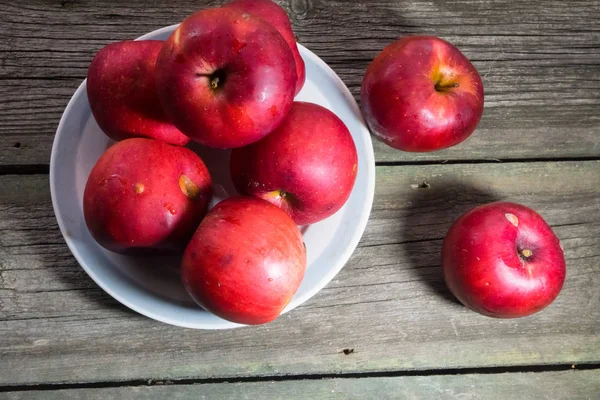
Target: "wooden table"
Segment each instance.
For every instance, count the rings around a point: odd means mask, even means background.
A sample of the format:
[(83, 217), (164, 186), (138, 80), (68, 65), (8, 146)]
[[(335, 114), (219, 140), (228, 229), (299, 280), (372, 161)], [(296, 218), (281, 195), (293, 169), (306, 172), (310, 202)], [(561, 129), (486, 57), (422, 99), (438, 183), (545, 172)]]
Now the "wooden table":
[[(283, 0), (300, 42), (320, 56), (338, 73), (357, 98), (364, 68), (385, 45), (406, 34), (434, 34), (452, 41), (475, 63), (484, 81), (486, 100), (484, 116), (471, 140), (443, 152), (420, 154), (400, 153), (375, 142), (377, 165), (376, 195), (371, 218), (358, 249), (340, 274), (312, 300), (269, 325), (224, 331), (195, 331), (162, 324), (130, 311), (107, 295), (84, 273), (66, 247), (52, 212), (47, 174), (52, 140), (63, 109), (82, 79), (95, 52), (109, 42), (133, 38), (160, 27), (173, 24), (204, 5), (202, 1), (154, 1), (31, 0), (0, 2), (0, 360), (0, 399), (110, 398), (303, 399), (459, 399), (599, 399), (600, 387), (600, 1), (385, 0), (367, 1)], [(537, 209), (553, 227), (564, 245), (568, 268), (565, 286), (555, 303), (537, 315), (517, 320), (498, 320), (479, 316), (455, 302), (440, 277), (439, 256), (441, 240), (452, 221), (467, 208), (498, 199), (520, 202)]]

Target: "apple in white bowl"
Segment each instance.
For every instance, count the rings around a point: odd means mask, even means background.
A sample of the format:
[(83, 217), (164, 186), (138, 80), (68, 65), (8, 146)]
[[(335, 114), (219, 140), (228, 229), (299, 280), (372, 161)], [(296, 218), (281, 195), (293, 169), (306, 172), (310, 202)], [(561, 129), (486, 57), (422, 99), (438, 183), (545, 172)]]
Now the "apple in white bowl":
[(275, 131), (260, 141), (249, 146), (233, 150), (231, 156), (231, 175), (236, 188), (240, 193), (259, 197), (280, 207), (290, 215), (299, 226), (318, 222), (334, 214), (344, 205), (353, 189), (358, 170), (358, 157), (355, 145), (347, 126), (333, 113), (320, 105), (304, 102), (294, 102), (289, 114)]

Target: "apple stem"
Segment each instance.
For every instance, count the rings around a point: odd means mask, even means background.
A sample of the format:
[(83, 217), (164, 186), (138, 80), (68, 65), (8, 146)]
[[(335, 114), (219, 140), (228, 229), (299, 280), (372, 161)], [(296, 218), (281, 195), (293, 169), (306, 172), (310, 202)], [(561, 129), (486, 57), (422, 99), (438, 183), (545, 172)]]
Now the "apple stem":
[(441, 92), (446, 91), (450, 89), (459, 87), (459, 83), (458, 82), (454, 82), (452, 83), (443, 85), (440, 83), (436, 83), (434, 86), (436, 91)]
[(224, 85), (226, 79), (226, 75), (224, 69), (219, 69), (210, 74), (198, 72), (194, 75), (199, 78), (207, 78), (210, 86), (212, 90), (216, 90)]

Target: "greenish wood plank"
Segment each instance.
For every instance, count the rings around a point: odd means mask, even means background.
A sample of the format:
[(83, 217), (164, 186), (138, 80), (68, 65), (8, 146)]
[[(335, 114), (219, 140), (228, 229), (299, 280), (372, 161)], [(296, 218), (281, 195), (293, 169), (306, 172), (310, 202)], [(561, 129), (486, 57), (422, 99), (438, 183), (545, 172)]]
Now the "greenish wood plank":
[(600, 391), (600, 372), (596, 370), (584, 371), (547, 372), (533, 373), (472, 374), (466, 375), (359, 378), (346, 378), (245, 383), (230, 383), (109, 388), (93, 389), (74, 389), (16, 392), (0, 393), (0, 399), (11, 400), (34, 400), (75, 399), (98, 400), (106, 398), (139, 400), (164, 399), (182, 400), (187, 399), (215, 400), (222, 399), (317, 400), (383, 400), (388, 399), (423, 400), (438, 399), (457, 400), (497, 400), (516, 399), (539, 400), (596, 400)]
[[(600, 362), (600, 208), (597, 189), (600, 183), (600, 161), (379, 167), (377, 171), (376, 195), (370, 222), (359, 246), (340, 274), (307, 303), (268, 325), (223, 331), (195, 331), (161, 324), (127, 310), (97, 287), (75, 262), (58, 231), (50, 203), (47, 176), (0, 176), (0, 364), (0, 385), (145, 379), (236, 377), (503, 366), (594, 363)], [(441, 239), (456, 216), (475, 205), (498, 199), (520, 202), (538, 210), (554, 228), (564, 247), (568, 268), (566, 284), (557, 300), (543, 312), (523, 319), (498, 320), (480, 316), (455, 303), (445, 287), (439, 269)], [(430, 186), (426, 189), (417, 187), (424, 181)]]
[[(380, 50), (400, 36), (416, 34), (438, 35), (455, 43), (475, 64), (483, 78), (486, 94), (486, 108), (479, 128), (468, 141), (451, 149), (432, 153), (405, 153), (375, 142), (377, 161), (399, 161), (600, 157), (600, 145), (597, 138), (600, 127), (600, 81), (597, 77), (600, 63), (600, 33), (597, 22), (600, 18), (600, 8), (595, 0), (570, 1), (568, 7), (560, 0), (541, 1), (481, 0), (380, 0), (372, 1), (286, 0), (280, 2), (288, 12), (300, 42), (320, 56), (338, 73), (357, 99), (365, 69)], [(0, 11), (0, 59), (0, 165), (48, 164), (53, 137), (61, 115), (70, 97), (85, 76), (92, 57), (101, 47), (113, 41), (131, 39), (158, 28), (176, 23), (200, 8), (219, 5), (223, 1), (191, 0), (165, 2), (156, 0), (102, 1), (33, 1), (5, 3)]]

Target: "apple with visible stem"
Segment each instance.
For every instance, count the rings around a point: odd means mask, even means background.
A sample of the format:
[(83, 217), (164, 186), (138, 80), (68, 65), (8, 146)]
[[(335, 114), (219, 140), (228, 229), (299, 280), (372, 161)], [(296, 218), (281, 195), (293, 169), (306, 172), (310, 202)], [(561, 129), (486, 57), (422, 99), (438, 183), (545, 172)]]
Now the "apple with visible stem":
[(263, 324), (276, 319), (289, 302), (301, 283), (306, 269), (306, 251), (301, 233), (290, 217), (278, 207), (258, 198), (237, 196), (226, 199), (216, 205), (203, 220), (186, 249), (182, 260), (181, 273), (184, 286), (193, 299), (202, 307), (220, 317), (240, 324)]
[(550, 304), (558, 295), (564, 283), (566, 272), (566, 266), (563, 252), (559, 240), (550, 227), (537, 212), (522, 205), (506, 202), (496, 202), (477, 207), (458, 218), (448, 232), (443, 242), (442, 265), (445, 280), (452, 293), (466, 306), (484, 315), (500, 318), (512, 318), (525, 316), (538, 312)]
[(159, 98), (166, 113), (178, 128), (192, 139), (210, 147), (223, 148), (232, 148), (244, 146), (259, 140), (278, 126), (289, 110), (293, 100), (297, 79), (294, 58), (288, 44), (274, 27), (260, 18), (233, 8), (214, 8), (200, 11), (185, 19), (166, 41), (157, 61), (156, 76)]
[(438, 150), (453, 146), (465, 140), (473, 133), (483, 113), (484, 93), (482, 81), (476, 69), (466, 57), (453, 45), (437, 37), (423, 36), (413, 36), (401, 39), (387, 46), (374, 60), (369, 66), (364, 76), (361, 89), (361, 105), (364, 116), (373, 134), (379, 139), (393, 148), (413, 152), (424, 152)]
[(202, 160), (191, 150), (150, 139), (134, 138), (119, 142), (108, 149), (95, 164), (88, 178), (84, 192), (83, 207), (85, 221), (92, 236), (101, 246), (118, 253), (135, 254), (181, 253), (207, 211), (212, 192), (210, 175)]
[(88, 70), (86, 89), (91, 110), (98, 125), (111, 139), (118, 141), (135, 137), (152, 138), (176, 145), (183, 146), (189, 142), (189, 138), (176, 128), (166, 116), (158, 99), (154, 74), (157, 58), (164, 42), (152, 40), (145, 41), (124, 41), (110, 44), (99, 51), (92, 61)]
[(299, 52), (294, 33), (288, 16), (284, 9), (276, 3), (271, 0), (234, 0), (222, 6), (236, 8), (242, 11), (259, 17), (269, 23), (281, 34), (288, 44), (293, 54), (296, 66), (297, 80), (295, 94), (299, 93), (305, 82), (305, 64)]
[(251, 195), (264, 199), (284, 209), (298, 225), (306, 225), (320, 221), (334, 214), (344, 205), (350, 195), (357, 175), (358, 159), (356, 148), (351, 135), (344, 123), (332, 112), (319, 105), (303, 102), (294, 102), (288, 116), (275, 131), (260, 141), (249, 146), (233, 150), (231, 156), (231, 176), (237, 190), (242, 194)]

